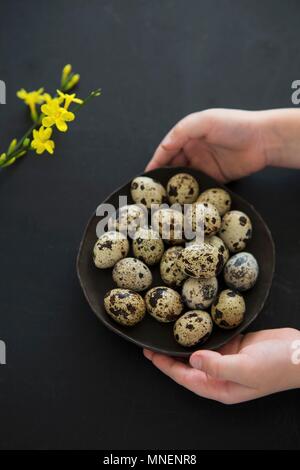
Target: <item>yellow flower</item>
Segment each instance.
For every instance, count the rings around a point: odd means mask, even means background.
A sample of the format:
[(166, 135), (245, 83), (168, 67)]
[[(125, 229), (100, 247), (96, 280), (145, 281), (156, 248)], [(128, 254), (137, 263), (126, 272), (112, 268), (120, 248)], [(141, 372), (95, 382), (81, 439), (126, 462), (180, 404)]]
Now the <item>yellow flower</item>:
[(58, 95), (64, 100), (65, 100), (64, 109), (68, 110), (69, 107), (72, 102), (79, 104), (82, 104), (84, 100), (77, 98), (75, 93), (71, 94), (66, 94), (59, 90), (57, 90)]
[(63, 132), (67, 131), (68, 127), (66, 123), (75, 119), (75, 115), (71, 112), (60, 106), (61, 102), (61, 98), (55, 98), (50, 101), (46, 104), (42, 105), (41, 110), (46, 115), (42, 120), (43, 126), (48, 127), (55, 125), (59, 131)]
[(33, 139), (31, 143), (31, 147), (36, 150), (36, 154), (41, 154), (46, 150), (48, 153), (53, 154), (54, 149), (55, 145), (53, 140), (49, 140), (52, 134), (52, 129), (50, 128), (46, 128), (46, 129), (42, 126), (37, 130), (33, 130)]
[(43, 94), (45, 88), (41, 88), (35, 91), (28, 92), (24, 89), (19, 90), (17, 93), (17, 97), (23, 100), (29, 107), (31, 112), (31, 116), (34, 121), (36, 121), (38, 117), (37, 115), (36, 108), (36, 104), (42, 104), (46, 99), (47, 94)]

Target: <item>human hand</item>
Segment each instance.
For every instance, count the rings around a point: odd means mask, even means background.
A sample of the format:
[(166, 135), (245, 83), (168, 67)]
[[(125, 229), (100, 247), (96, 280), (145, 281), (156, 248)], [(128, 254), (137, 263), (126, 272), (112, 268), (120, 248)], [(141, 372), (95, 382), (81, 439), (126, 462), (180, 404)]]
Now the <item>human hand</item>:
[[(185, 387), (200, 396), (218, 401), (227, 404), (231, 404), (243, 402), (281, 391), (300, 387), (300, 331), (290, 328), (268, 330), (240, 335), (227, 344), (218, 351), (199, 350), (193, 353), (188, 364), (176, 359), (144, 349), (144, 355), (159, 369), (179, 384)], [(292, 360), (296, 352), (298, 361)]]
[(166, 165), (191, 167), (203, 171), (219, 181), (224, 182), (239, 178), (264, 168), (267, 164), (269, 127), (266, 123), (269, 115), (269, 111), (250, 111), (223, 109), (210, 109), (190, 114), (176, 124), (162, 141), (145, 170), (151, 170)]

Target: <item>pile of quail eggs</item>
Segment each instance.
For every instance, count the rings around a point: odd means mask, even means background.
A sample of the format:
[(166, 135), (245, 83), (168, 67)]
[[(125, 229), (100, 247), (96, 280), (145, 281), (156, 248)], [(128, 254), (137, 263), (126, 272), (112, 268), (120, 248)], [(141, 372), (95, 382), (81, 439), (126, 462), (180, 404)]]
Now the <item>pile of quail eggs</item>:
[[(256, 282), (259, 271), (258, 263), (251, 253), (244, 251), (252, 235), (252, 225), (248, 216), (243, 212), (231, 209), (231, 198), (229, 193), (221, 188), (210, 188), (200, 193), (198, 181), (191, 175), (186, 173), (178, 173), (169, 180), (166, 187), (148, 176), (136, 177), (131, 184), (131, 194), (134, 204), (121, 207), (116, 219), (109, 224), (113, 229), (103, 234), (94, 245), (93, 256), (95, 267), (102, 269), (112, 268), (112, 279), (117, 286), (105, 295), (104, 304), (107, 314), (121, 325), (132, 326), (143, 320), (147, 312), (157, 321), (163, 323), (174, 323), (173, 332), (175, 340), (185, 348), (204, 343), (210, 336), (214, 328), (231, 329), (241, 324), (245, 315), (246, 307), (242, 292), (251, 289)], [(182, 230), (183, 216), (183, 206), (188, 204), (192, 227), (196, 232), (198, 220), (194, 215), (200, 209), (203, 216), (201, 220), (205, 240), (186, 241)], [(155, 204), (160, 205), (167, 202), (177, 208), (158, 208), (152, 217), (153, 227), (147, 226), (148, 210)], [(161, 285), (152, 287), (153, 279), (151, 268), (160, 263)], [(128, 228), (132, 238), (131, 247), (123, 228)], [(223, 290), (218, 288), (222, 277), (227, 288)], [(167, 224), (170, 229), (165, 237), (164, 229)]]

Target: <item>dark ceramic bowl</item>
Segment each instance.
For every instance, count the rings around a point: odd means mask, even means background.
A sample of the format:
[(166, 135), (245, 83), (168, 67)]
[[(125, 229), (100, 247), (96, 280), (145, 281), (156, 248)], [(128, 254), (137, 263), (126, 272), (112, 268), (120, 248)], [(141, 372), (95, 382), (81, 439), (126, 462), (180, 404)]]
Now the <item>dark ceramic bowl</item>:
[[(253, 227), (253, 238), (248, 244), (246, 250), (252, 253), (258, 261), (260, 268), (259, 278), (254, 288), (247, 292), (243, 293), (246, 304), (246, 314), (243, 322), (238, 328), (231, 330), (224, 330), (215, 326), (212, 335), (204, 345), (190, 348), (185, 348), (176, 343), (173, 337), (173, 324), (163, 324), (158, 322), (148, 314), (141, 322), (133, 327), (124, 327), (114, 322), (107, 314), (103, 305), (103, 298), (107, 291), (115, 287), (112, 278), (112, 269), (103, 270), (95, 268), (92, 257), (93, 248), (97, 239), (96, 234), (96, 226), (101, 218), (93, 214), (87, 225), (81, 242), (77, 259), (77, 271), (80, 283), (86, 298), (91, 308), (105, 326), (119, 335), (141, 347), (147, 348), (155, 351), (173, 356), (188, 357), (193, 351), (201, 348), (206, 349), (216, 349), (225, 344), (245, 329), (257, 316), (263, 308), (271, 286), (273, 276), (275, 260), (275, 253), (273, 240), (270, 231), (262, 218), (252, 205), (230, 190), (225, 188), (232, 196), (232, 209), (242, 210), (250, 217)], [(199, 181), (201, 191), (211, 187), (223, 187), (204, 173), (192, 169), (173, 167), (155, 169), (146, 174), (159, 181), (165, 186), (171, 177), (180, 172), (190, 173)], [(117, 208), (119, 195), (127, 195), (129, 203), (133, 202), (130, 193), (130, 181), (110, 195), (104, 202), (112, 204)], [(153, 286), (163, 284), (159, 272), (159, 264), (152, 269), (154, 281)]]

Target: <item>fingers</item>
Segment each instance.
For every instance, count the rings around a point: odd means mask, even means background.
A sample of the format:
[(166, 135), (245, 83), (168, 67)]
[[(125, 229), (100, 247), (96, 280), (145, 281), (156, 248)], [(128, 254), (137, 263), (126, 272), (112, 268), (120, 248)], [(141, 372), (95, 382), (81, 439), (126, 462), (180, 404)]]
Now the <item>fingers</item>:
[(144, 350), (144, 355), (161, 371), (177, 383), (181, 385), (200, 396), (210, 399), (220, 401), (225, 403), (227, 400), (227, 387), (225, 382), (219, 381), (209, 377), (204, 373), (196, 369), (191, 368), (190, 366), (170, 357), (153, 352), (148, 350)]
[(175, 166), (188, 166), (188, 161), (186, 156), (184, 152), (185, 151), (180, 151), (176, 156), (171, 160), (170, 165)]
[(191, 366), (204, 372), (216, 379), (230, 381), (250, 387), (254, 387), (255, 381), (255, 367), (252, 358), (251, 358), (245, 354), (231, 354), (222, 356), (219, 352), (200, 350), (192, 354), (190, 361)]
[(211, 124), (211, 120), (206, 112), (202, 111), (203, 112), (194, 113), (187, 116), (177, 123), (165, 137), (155, 152), (153, 157), (146, 168), (147, 171), (169, 164), (179, 151), (190, 139), (201, 138), (205, 136), (209, 129)]
[(144, 354), (146, 358), (152, 361), (154, 365), (171, 378), (178, 383), (182, 385), (187, 386), (189, 379), (189, 375), (192, 371), (191, 367), (187, 364), (176, 360), (170, 357), (147, 350), (144, 350)]
[(160, 370), (176, 382), (198, 395), (204, 398), (215, 400), (225, 404), (234, 404), (257, 398), (259, 395), (255, 389), (232, 382), (224, 381), (214, 378), (208, 375), (203, 371), (192, 368), (178, 360), (159, 354), (153, 352), (148, 350), (144, 350), (144, 356), (148, 359)]

